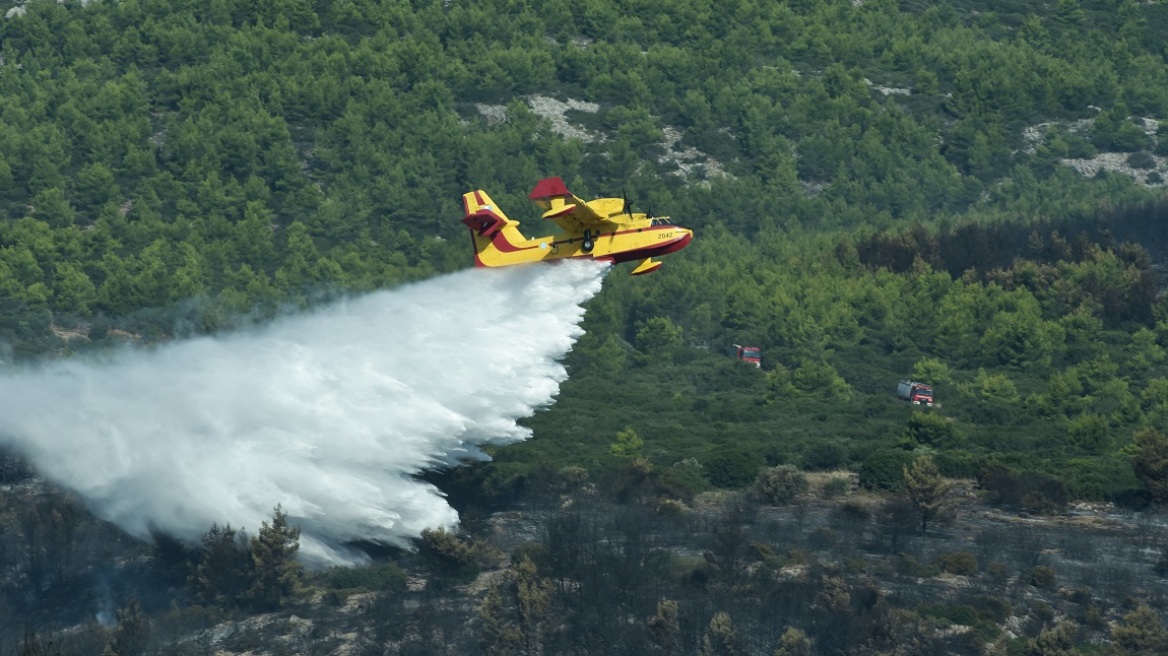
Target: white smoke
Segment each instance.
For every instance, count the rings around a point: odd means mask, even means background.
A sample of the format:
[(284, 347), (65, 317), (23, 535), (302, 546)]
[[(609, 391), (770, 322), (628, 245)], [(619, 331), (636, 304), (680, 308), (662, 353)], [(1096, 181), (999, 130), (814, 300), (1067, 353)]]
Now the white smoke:
[(401, 543), (427, 527), (452, 526), (458, 518), (437, 489), (414, 478), (419, 471), (466, 457), (483, 457), (479, 445), (512, 443), (530, 436), (516, 421), (551, 403), (567, 373), (559, 362), (581, 333), (582, 303), (599, 291), (607, 264), (566, 262), (556, 265), (469, 270), (332, 304), (305, 314), (284, 318), (256, 331), (170, 343), (151, 350), (123, 351), (100, 358), (76, 358), (0, 375), (0, 437), (26, 454), (45, 477), (79, 492), (97, 515), (143, 537), (154, 527), (181, 538), (196, 539), (214, 523), (255, 531), (278, 503), (302, 527), (301, 550), (307, 560), (321, 564), (354, 560), (343, 544), (356, 539)]

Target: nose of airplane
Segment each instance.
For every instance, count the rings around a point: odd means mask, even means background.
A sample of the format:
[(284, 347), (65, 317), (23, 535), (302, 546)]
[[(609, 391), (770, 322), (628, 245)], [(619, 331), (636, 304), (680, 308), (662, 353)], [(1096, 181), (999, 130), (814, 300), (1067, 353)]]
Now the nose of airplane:
[(665, 245), (660, 254), (666, 254), (676, 252), (686, 247), (693, 239), (693, 230), (679, 228), (677, 231), (683, 233), (672, 241)]

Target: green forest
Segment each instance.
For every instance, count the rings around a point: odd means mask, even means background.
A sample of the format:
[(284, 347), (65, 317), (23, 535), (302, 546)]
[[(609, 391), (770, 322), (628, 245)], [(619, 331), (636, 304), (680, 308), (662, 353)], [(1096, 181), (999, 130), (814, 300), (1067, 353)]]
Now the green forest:
[[(11, 360), (51, 357), (131, 339), (151, 340), (230, 329), (294, 307), (465, 267), (471, 262), (457, 204), (463, 191), (483, 187), (513, 211), (539, 177), (559, 174), (581, 195), (625, 194), (697, 231), (698, 240), (659, 275), (631, 281), (616, 273), (591, 305), (560, 404), (532, 422), (540, 439), (504, 454), (486, 475), (499, 482), (529, 475), (535, 462), (612, 469), (606, 446), (626, 424), (644, 438), (646, 452), (665, 465), (688, 457), (717, 462), (714, 486), (738, 486), (765, 462), (831, 469), (930, 449), (952, 475), (975, 476), (989, 464), (1046, 471), (1065, 481), (1074, 497), (1101, 498), (1138, 489), (1126, 450), (1140, 428), (1168, 431), (1168, 315), (1155, 265), (1165, 258), (1164, 185), (1155, 169), (1168, 149), (1159, 118), (1168, 118), (1167, 8), (1162, 4), (1062, 2), (1044, 12), (1010, 2), (916, 6), (887, 2), (676, 4), (592, 3), (197, 3), (103, 2), (90, 5), (29, 3), (0, 23), (0, 213), (0, 331)], [(567, 113), (601, 140), (564, 139), (523, 100), (530, 94), (591, 101), (599, 111)], [(896, 381), (913, 374), (936, 384), (947, 421), (888, 402)], [(1102, 170), (1089, 178), (1061, 162), (1102, 152), (1125, 153), (1137, 176)], [(764, 348), (763, 373), (732, 368), (721, 348), (740, 341)], [(666, 153), (665, 130), (719, 165), (682, 168)], [(505, 105), (506, 121), (490, 121), (476, 108)], [(716, 347), (708, 354), (686, 348), (695, 339)], [(566, 413), (574, 432), (556, 433)], [(574, 402), (605, 411), (579, 413)]]
[[(496, 508), (537, 497), (567, 480), (594, 482), (614, 502), (648, 498), (688, 504), (704, 491), (756, 489), (767, 471), (854, 472), (862, 489), (901, 492), (910, 467), (926, 458), (944, 478), (972, 480), (989, 501), (1032, 513), (1058, 513), (1077, 501), (1111, 502), (1139, 510), (1168, 499), (1168, 3), (1127, 0), (947, 0), (932, 3), (888, 0), (575, 0), (209, 0), (35, 1), (5, 4), (0, 26), (0, 359), (7, 366), (242, 328), (314, 304), (462, 269), (474, 263), (459, 204), (463, 192), (483, 188), (528, 230), (539, 216), (525, 196), (542, 177), (559, 176), (580, 197), (621, 196), (695, 231), (694, 243), (648, 277), (615, 267), (588, 308), (557, 402), (528, 420), (533, 440), (491, 450), (492, 460), (432, 475), (460, 508)], [(938, 405), (926, 409), (895, 399), (896, 382), (909, 378), (934, 384)], [(737, 362), (728, 350), (735, 343), (761, 347), (761, 369)], [(539, 110), (539, 98), (564, 102), (571, 133)]]

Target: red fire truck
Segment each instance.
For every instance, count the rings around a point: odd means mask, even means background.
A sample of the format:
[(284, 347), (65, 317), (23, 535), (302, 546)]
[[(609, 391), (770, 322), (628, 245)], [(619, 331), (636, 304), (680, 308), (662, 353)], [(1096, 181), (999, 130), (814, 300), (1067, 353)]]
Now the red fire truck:
[(741, 361), (753, 364), (757, 367), (761, 367), (761, 352), (758, 347), (750, 346), (745, 346), (734, 344), (734, 354), (736, 358)]
[(899, 381), (897, 389), (897, 397), (915, 404), (921, 405), (932, 406), (934, 402), (932, 386), (922, 383), (909, 380)]

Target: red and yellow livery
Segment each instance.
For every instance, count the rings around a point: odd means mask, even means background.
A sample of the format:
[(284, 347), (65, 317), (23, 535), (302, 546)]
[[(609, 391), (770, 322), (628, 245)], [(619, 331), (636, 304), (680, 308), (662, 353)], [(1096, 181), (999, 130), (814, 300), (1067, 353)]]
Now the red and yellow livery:
[(589, 258), (617, 263), (640, 261), (631, 273), (637, 275), (654, 271), (662, 265), (651, 258), (682, 250), (693, 239), (693, 231), (673, 225), (668, 217), (654, 217), (631, 210), (623, 198), (599, 198), (586, 202), (569, 192), (560, 177), (541, 179), (528, 197), (544, 210), (541, 218), (556, 222), (563, 234), (557, 236), (528, 239), (518, 230), (518, 221), (509, 219), (484, 191), (478, 190), (464, 194), (465, 216), (461, 221), (470, 229), (475, 250), (475, 265), (481, 267), (494, 267), (571, 258)]

